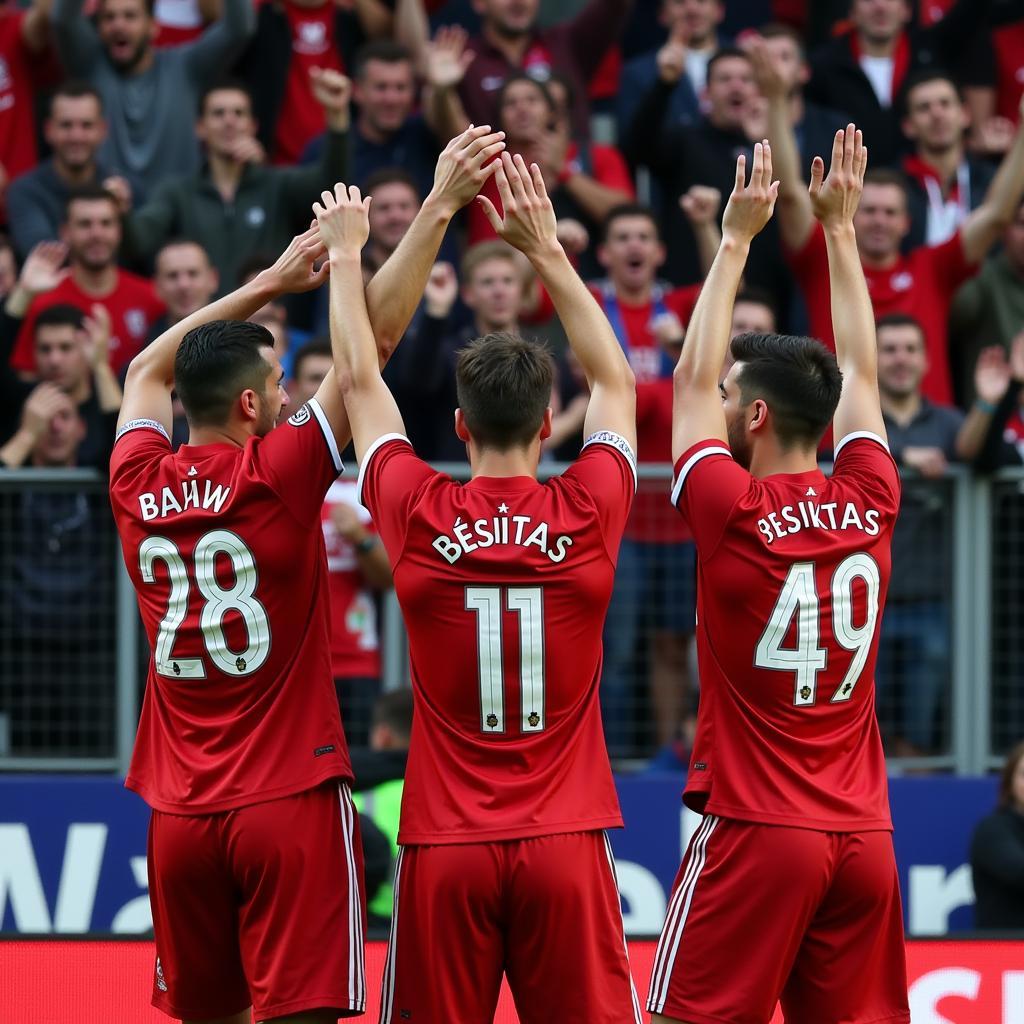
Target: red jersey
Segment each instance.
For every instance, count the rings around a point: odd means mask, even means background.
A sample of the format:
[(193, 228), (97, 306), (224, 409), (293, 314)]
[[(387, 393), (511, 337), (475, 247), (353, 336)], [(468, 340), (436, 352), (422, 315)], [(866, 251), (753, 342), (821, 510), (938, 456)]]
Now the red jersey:
[(612, 589), (619, 542), (635, 489), (635, 458), (625, 439), (605, 431), (590, 437), (570, 470), (542, 484), (532, 477), (480, 478), (458, 484), (417, 458), (405, 437), (386, 434), (367, 452), (360, 470), (360, 497), (376, 523), (393, 566), (396, 591), (408, 630), (412, 679), (416, 703), (398, 840), (401, 844), (442, 844), (497, 841), (622, 826), (622, 822), (603, 736), (598, 693), (602, 662), (602, 628)]
[(370, 532), (376, 532), (366, 509), (358, 503), (355, 481), (340, 480), (332, 484), (323, 507), (322, 522), (328, 563), (331, 612), (331, 651), (332, 671), (335, 678), (379, 677), (381, 669), (376, 610), (373, 594), (366, 587), (354, 546), (337, 532), (331, 517), (331, 510), (341, 503), (354, 506), (363, 526)]
[(33, 87), (31, 70), (34, 59), (23, 42), (22, 29), (25, 11), (0, 10), (0, 163), (10, 181), (34, 167), (37, 159), (35, 122), (33, 112)]
[(56, 305), (70, 304), (89, 316), (94, 303), (105, 307), (110, 316), (112, 333), (109, 350), (109, 361), (115, 374), (119, 374), (143, 347), (154, 322), (165, 313), (165, 307), (149, 280), (119, 269), (115, 286), (106, 296), (89, 295), (69, 275), (54, 289), (38, 296), (32, 303), (21, 326), (9, 364), (17, 370), (31, 372), (35, 370), (33, 335), (35, 320), (41, 311)]
[(840, 832), (891, 829), (885, 764), (875, 711), (874, 677), (880, 612), (884, 605), (890, 572), (890, 541), (900, 499), (899, 474), (883, 440), (872, 433), (853, 433), (837, 444), (834, 471), (829, 479), (818, 470), (756, 478), (739, 466), (719, 439), (697, 443), (677, 461), (673, 500), (694, 531), (698, 555), (698, 653), (702, 699), (684, 799), (688, 807), (739, 820)]
[(184, 445), (174, 454), (162, 427), (150, 420), (131, 420), (119, 433), (111, 461), (111, 498), (127, 569), (133, 583), (153, 654), (135, 747), (126, 783), (158, 811), (191, 814), (214, 813), (301, 792), (332, 778), (352, 779), (331, 672), (329, 636), (329, 596), (321, 517), (324, 495), (342, 467), (335, 439), (317, 402), (313, 399), (265, 437), (250, 439), (242, 449), (230, 444)]
[(997, 86), (997, 99), (996, 114), (1006, 118), (1015, 124), (1019, 121), (1019, 108), (1021, 97), (1024, 92), (1024, 21), (1017, 22), (997, 28), (992, 31), (992, 44), (996, 58)]
[[(937, 404), (950, 405), (954, 403), (950, 367), (947, 322), (953, 296), (958, 287), (977, 272), (978, 266), (969, 262), (964, 252), (961, 237), (958, 232), (945, 242), (935, 246), (921, 246), (898, 258), (894, 265), (884, 270), (863, 267), (876, 320), (894, 312), (912, 315), (923, 326), (929, 357), (929, 366), (922, 383), (922, 394)], [(824, 232), (816, 222), (807, 242), (801, 252), (789, 254), (789, 260), (807, 305), (811, 333), (835, 352), (831, 315), (830, 288), (823, 286), (823, 274), (827, 278), (827, 256)]]

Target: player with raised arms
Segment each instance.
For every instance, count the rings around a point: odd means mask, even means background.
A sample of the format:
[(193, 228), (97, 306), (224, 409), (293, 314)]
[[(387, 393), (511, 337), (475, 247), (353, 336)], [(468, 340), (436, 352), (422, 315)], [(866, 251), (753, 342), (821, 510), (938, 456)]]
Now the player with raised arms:
[[(741, 334), (730, 343), (735, 363), (720, 385), (732, 307), (752, 240), (769, 220), (777, 197), (768, 144), (756, 144), (749, 186), (742, 155), (725, 215), (721, 245), (695, 309), (675, 375), (672, 500), (693, 530), (698, 552), (698, 649), (702, 698), (684, 801), (704, 816), (682, 859), (656, 954), (648, 1002), (654, 1024), (767, 1024), (780, 998), (787, 1024), (909, 1023), (900, 897), (892, 843), (885, 764), (874, 708), (877, 628), (890, 574), (890, 540), (899, 505), (900, 478), (888, 450), (877, 388), (875, 323), (852, 227), (868, 157), (860, 133), (851, 124), (836, 134), (828, 178), (820, 157), (814, 160), (809, 194), (827, 240), (836, 357), (817, 340), (768, 334)], [(817, 467), (817, 447), (831, 422), (836, 436), (834, 473), (827, 479)]]
[[(111, 467), (111, 498), (122, 546), (153, 653), (137, 739), (126, 783), (152, 806), (147, 865), (157, 954), (152, 1003), (173, 1017), (216, 1024), (247, 1024), (251, 1020), (314, 1024), (362, 1014), (365, 1007), (361, 846), (349, 786), (352, 775), (331, 673), (327, 568), (321, 524), (323, 497), (342, 468), (340, 454), (351, 434), (336, 377), (329, 373), (313, 398), (278, 427), (274, 426), (288, 401), (269, 331), (244, 320), (282, 293), (306, 291), (327, 279), (329, 264), (313, 269), (325, 250), (315, 227), (296, 237), (271, 269), (166, 332), (130, 363)], [(401, 244), (359, 297), (364, 318), (368, 303), (384, 360), (400, 338), (417, 306), (447, 224), (493, 171), (502, 136), (480, 126), (452, 140), (439, 157), (433, 189)], [(189, 444), (171, 452), (172, 388), (176, 388), (190, 423)]]
[(472, 480), (457, 484), (418, 459), (404, 433), (402, 417), (379, 371), (374, 338), (361, 298), (359, 251), (366, 237), (368, 200), (341, 184), (314, 209), (331, 262), (331, 335), (335, 361), (360, 465), (361, 502), (371, 511), (392, 564), (409, 637), (415, 713), (401, 815), (393, 922), (383, 986), (381, 1022), (490, 1024), (504, 971), (523, 1024), (575, 1021), (604, 1024), (640, 1021), (640, 1007), (630, 979), (614, 865), (604, 830), (623, 825), (603, 738), (598, 697), (602, 632), (620, 539), (635, 490), (635, 389), (632, 373), (608, 322), (557, 242), (554, 212), (538, 168), (504, 154), (496, 178), (504, 213), (483, 202), (496, 233), (526, 254), (548, 291), (591, 388), (582, 453), (565, 473), (542, 484), (536, 479), (541, 443), (551, 430), (552, 357), (543, 346), (515, 335), (493, 333), (470, 343), (458, 356), (455, 431), (467, 445)]

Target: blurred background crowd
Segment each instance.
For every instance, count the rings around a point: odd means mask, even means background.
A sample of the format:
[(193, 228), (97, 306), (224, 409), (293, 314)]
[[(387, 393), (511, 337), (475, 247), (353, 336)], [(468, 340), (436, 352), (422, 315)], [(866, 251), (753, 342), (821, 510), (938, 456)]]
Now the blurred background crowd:
[[(891, 446), (906, 478), (878, 670), (879, 715), (889, 754), (910, 764), (954, 767), (963, 690), (985, 685), (983, 743), (994, 758), (1024, 735), (1024, 494), (1024, 353), (1024, 9), (1019, 0), (459, 0), (36, 0), (0, 7), (0, 765), (112, 757), (124, 715), (113, 680), (124, 669), (123, 624), (134, 612), (119, 590), (114, 536), (103, 485), (127, 362), (164, 329), (269, 265), (293, 234), (305, 228), (320, 191), (343, 179), (373, 195), (364, 265), (368, 279), (398, 245), (430, 187), (437, 152), (470, 122), (504, 129), (508, 149), (538, 163), (554, 201), (561, 239), (606, 312), (637, 376), (641, 485), (622, 550), (605, 635), (603, 697), (608, 745), (619, 762), (685, 767), (700, 689), (694, 660), (695, 558), (692, 540), (669, 504), (671, 374), (703, 276), (713, 257), (737, 156), (768, 137), (782, 188), (774, 222), (755, 242), (731, 329), (831, 335), (825, 246), (806, 199), (810, 158), (829, 154), (835, 130), (853, 119), (863, 129), (871, 160), (855, 231), (878, 320), (880, 386)], [(542, 289), (473, 203), (446, 240), (412, 325), (386, 371), (419, 455), (466, 475), (465, 452), (453, 432), (455, 354), (472, 336), (519, 329), (548, 339), (560, 365), (545, 472), (578, 452), (587, 394)], [(333, 488), (322, 516), (333, 585), (334, 669), (346, 728), (355, 747), (370, 744), (378, 695), (407, 681), (401, 643), (383, 644), (380, 623), (395, 616), (388, 561), (347, 477)], [(254, 317), (274, 334), (294, 406), (313, 394), (331, 364), (324, 292), (268, 305)], [(145, 678), (142, 653), (133, 659), (137, 686)]]

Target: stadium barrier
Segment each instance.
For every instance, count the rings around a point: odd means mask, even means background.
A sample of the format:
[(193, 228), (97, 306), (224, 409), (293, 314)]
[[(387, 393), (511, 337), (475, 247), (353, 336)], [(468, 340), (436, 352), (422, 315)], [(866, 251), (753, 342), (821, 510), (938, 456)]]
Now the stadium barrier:
[[(891, 738), (891, 770), (947, 770), (973, 776), (993, 767), (1024, 729), (1024, 471), (1006, 471), (988, 480), (957, 469), (938, 481), (907, 477), (903, 511), (895, 540), (893, 581), (883, 626), (878, 678), (880, 720)], [(122, 564), (102, 476), (86, 470), (25, 470), (0, 475), (0, 770), (125, 771), (133, 740), (147, 661), (134, 596)], [(621, 764), (640, 763), (658, 750), (657, 694), (651, 684), (660, 633), (672, 642), (690, 613), (673, 606), (678, 590), (654, 592), (636, 561), (628, 574), (620, 564), (618, 611), (610, 612), (605, 641), (617, 644), (624, 675), (616, 687), (626, 702), (605, 718), (620, 729), (615, 751)], [(677, 528), (678, 516), (666, 499), (671, 471), (669, 466), (640, 466), (647, 535)], [(408, 660), (400, 614), (393, 593), (385, 598), (382, 619), (385, 685), (390, 688), (408, 684)], [(697, 688), (692, 649), (675, 668), (692, 679), (683, 698), (684, 711), (694, 709)], [(465, 464), (441, 467), (459, 477), (469, 474)], [(561, 471), (560, 464), (542, 463), (542, 477)], [(607, 666), (602, 691), (614, 691)], [(633, 629), (622, 660), (623, 630)]]

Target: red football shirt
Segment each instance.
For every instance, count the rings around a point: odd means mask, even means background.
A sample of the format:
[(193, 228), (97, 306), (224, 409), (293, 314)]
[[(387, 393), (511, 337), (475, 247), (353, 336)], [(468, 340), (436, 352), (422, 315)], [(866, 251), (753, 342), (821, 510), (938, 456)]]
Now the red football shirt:
[(183, 446), (174, 454), (162, 427), (149, 420), (133, 420), (120, 431), (111, 461), (111, 498), (127, 569), (135, 587), (147, 636), (153, 651), (136, 743), (126, 783), (156, 809), (173, 813), (212, 813), (301, 792), (331, 778), (352, 778), (331, 672), (328, 581), (321, 520), (323, 498), (342, 466), (334, 438), (318, 404), (312, 399), (284, 424), (240, 448), (230, 444)]
[(322, 522), (328, 563), (331, 612), (331, 649), (332, 671), (335, 678), (379, 677), (381, 668), (375, 599), (365, 583), (354, 546), (338, 533), (331, 518), (331, 510), (340, 503), (354, 506), (364, 527), (371, 533), (376, 533), (368, 513), (358, 502), (355, 481), (340, 480), (332, 484), (323, 507)]
[(994, 29), (992, 33), (992, 44), (996, 55), (997, 87), (997, 103), (996, 114), (1006, 118), (1016, 124), (1019, 120), (1019, 106), (1024, 87), (1024, 20)]
[(622, 826), (622, 822), (603, 736), (598, 691), (602, 661), (602, 628), (612, 590), (618, 547), (635, 488), (635, 462), (628, 444), (616, 434), (592, 435), (570, 470), (542, 484), (532, 477), (476, 478), (466, 484), (455, 483), (417, 458), (405, 437), (387, 434), (366, 453), (360, 471), (361, 502), (370, 510), (388, 552), (409, 636), (411, 672), (416, 704), (398, 839), (402, 844), (443, 844), (494, 841)]
[(22, 27), (25, 11), (0, 10), (0, 161), (10, 181), (33, 168), (37, 159), (35, 123), (33, 113), (33, 91), (31, 71), (33, 58), (25, 46), (22, 37)]
[(49, 292), (37, 296), (30, 307), (21, 326), (9, 364), (16, 369), (31, 372), (35, 369), (33, 337), (35, 320), (41, 311), (56, 305), (70, 304), (90, 316), (93, 304), (103, 305), (110, 315), (112, 336), (109, 351), (109, 361), (115, 373), (119, 373), (143, 347), (152, 325), (166, 310), (149, 280), (119, 269), (114, 290), (104, 296), (94, 296), (83, 291), (70, 276)]
[[(924, 329), (930, 366), (922, 382), (922, 393), (934, 403), (946, 405), (954, 404), (950, 367), (947, 322), (953, 296), (958, 287), (977, 272), (978, 265), (969, 263), (964, 253), (961, 238), (959, 232), (940, 245), (919, 247), (900, 257), (892, 267), (882, 270), (863, 267), (876, 319), (895, 313), (909, 314), (919, 321)], [(822, 227), (816, 223), (803, 249), (797, 253), (789, 253), (788, 258), (807, 305), (811, 333), (835, 351), (832, 327), (826, 244)]]
[(855, 432), (838, 443), (833, 475), (827, 479), (819, 470), (757, 479), (736, 463), (720, 440), (708, 440), (694, 446), (677, 461), (673, 500), (694, 531), (698, 555), (698, 652), (701, 694), (696, 737), (683, 800), (693, 809), (740, 820), (841, 832), (891, 828), (884, 757), (875, 712), (874, 674), (880, 612), (884, 605), (890, 572), (890, 540), (899, 505), (899, 473), (881, 437)]

